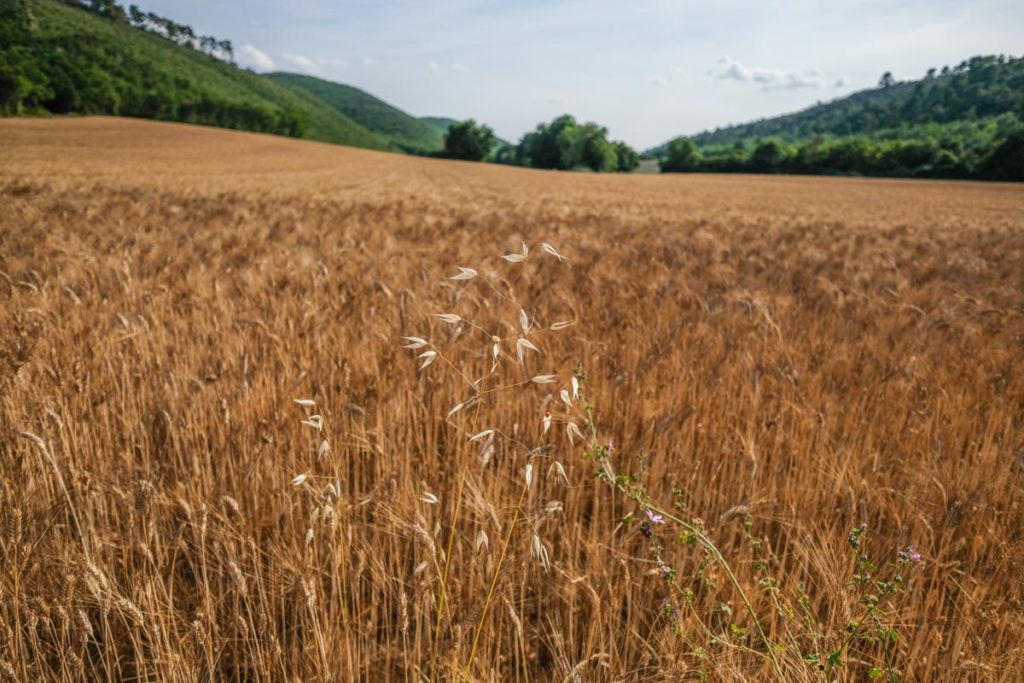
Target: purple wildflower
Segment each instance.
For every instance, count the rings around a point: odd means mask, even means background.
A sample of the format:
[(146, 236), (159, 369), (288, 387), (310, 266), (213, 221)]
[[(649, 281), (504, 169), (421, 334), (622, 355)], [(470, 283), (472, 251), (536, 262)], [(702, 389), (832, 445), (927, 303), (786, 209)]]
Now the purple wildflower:
[(914, 546), (908, 546), (906, 549), (899, 552), (899, 560), (916, 564), (922, 562), (922, 557), (920, 553), (915, 550)]
[(665, 523), (663, 515), (657, 514), (650, 510), (645, 510), (645, 514), (652, 523), (657, 524), (663, 524)]

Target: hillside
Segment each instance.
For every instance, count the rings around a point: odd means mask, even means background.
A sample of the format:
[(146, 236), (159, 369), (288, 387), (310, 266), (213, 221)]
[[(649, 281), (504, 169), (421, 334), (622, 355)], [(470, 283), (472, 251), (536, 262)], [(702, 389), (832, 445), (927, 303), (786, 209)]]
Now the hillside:
[(446, 117), (425, 116), (418, 119), (436, 128), (442, 132), (442, 134), (447, 133), (451, 125), (457, 123), (457, 120)]
[(291, 73), (276, 72), (267, 74), (268, 78), (293, 90), (307, 94), (335, 108), (363, 127), (392, 141), (407, 151), (434, 151), (442, 148), (444, 132), (431, 122), (416, 118), (358, 88), (325, 80), (311, 76)]
[[(845, 136), (863, 134), (876, 134), (895, 129), (906, 129), (929, 124), (946, 124), (965, 121), (977, 121), (1005, 114), (1024, 119), (1024, 57), (978, 56), (963, 61), (955, 67), (932, 70), (921, 80), (893, 82), (886, 86), (864, 90), (830, 102), (818, 104), (798, 112), (700, 133), (689, 137), (700, 147), (723, 146), (746, 142), (758, 138), (774, 138), (790, 143), (816, 136)], [(666, 143), (647, 152), (656, 155), (665, 153)]]
[(120, 21), (54, 0), (6, 0), (0, 7), (0, 114), (106, 114), (194, 123), (291, 136), (380, 150), (440, 149), (442, 136), (436, 129), (359, 90), (306, 77), (278, 74), (274, 79), (243, 70), (225, 60)]
[(677, 138), (646, 153), (660, 159), (662, 171), (830, 174), (905, 177), (955, 178), (989, 180), (1024, 180), (1024, 58), (981, 56), (965, 60), (954, 68), (933, 69), (921, 80), (897, 84), (888, 73), (877, 87), (795, 113), (681, 138)]

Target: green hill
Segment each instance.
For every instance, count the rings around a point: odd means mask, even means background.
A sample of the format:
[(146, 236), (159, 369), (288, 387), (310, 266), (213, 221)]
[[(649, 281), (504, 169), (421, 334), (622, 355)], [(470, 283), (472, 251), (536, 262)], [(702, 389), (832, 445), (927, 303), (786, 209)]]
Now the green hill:
[(295, 91), (305, 93), (332, 106), (366, 129), (387, 138), (406, 150), (419, 152), (440, 150), (443, 146), (443, 132), (430, 123), (414, 117), (379, 99), (357, 88), (306, 75), (278, 72), (267, 74), (268, 78)]
[(419, 119), (419, 120), (436, 128), (442, 132), (442, 134), (446, 134), (451, 125), (457, 123), (457, 120), (446, 117), (440, 117), (426, 116)]
[[(231, 43), (192, 35), (191, 29), (155, 16), (171, 33), (139, 29), (153, 25), (152, 14), (134, 20), (114, 2), (93, 0), (89, 10), (72, 3), (53, 0), (0, 0), (0, 115), (53, 113), (109, 114), (195, 123), (292, 136), (374, 149), (430, 151), (442, 148), (442, 132), (359, 90), (309, 77), (281, 74), (268, 77), (243, 70), (223, 58)], [(211, 55), (198, 48), (210, 47)]]
[[(798, 112), (700, 133), (689, 138), (700, 147), (725, 146), (761, 138), (773, 138), (787, 142), (795, 142), (816, 136), (837, 137), (878, 133), (895, 129), (906, 129), (929, 124), (946, 124), (985, 120), (1005, 113), (1024, 119), (1024, 57), (978, 56), (961, 62), (957, 67), (932, 70), (921, 80), (898, 82), (858, 92), (827, 103), (821, 103)], [(666, 143), (648, 151), (656, 156), (668, 148)]]
[[(446, 117), (424, 116), (426, 117), (419, 117), (419, 120), (429, 124), (441, 131), (442, 137), (442, 145), (444, 136), (448, 133), (450, 127), (454, 124), (459, 123), (458, 120)], [(500, 137), (496, 138), (495, 152), (503, 148), (511, 146), (511, 143)]]
[(877, 87), (794, 113), (675, 139), (644, 153), (663, 160), (662, 170), (719, 172), (820, 173), (872, 175), (996, 179), (1024, 179), (1024, 159), (1015, 159), (1024, 140), (1024, 57), (980, 56), (963, 61), (954, 68), (932, 69), (920, 80), (896, 83), (888, 73)]

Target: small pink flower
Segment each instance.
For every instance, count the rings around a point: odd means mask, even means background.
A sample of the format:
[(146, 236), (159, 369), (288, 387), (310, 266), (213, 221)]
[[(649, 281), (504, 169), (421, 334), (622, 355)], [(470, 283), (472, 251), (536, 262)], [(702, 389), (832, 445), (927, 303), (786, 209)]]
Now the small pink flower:
[(663, 515), (657, 514), (650, 510), (645, 510), (645, 514), (650, 521), (655, 524), (664, 524), (665, 522)]
[(899, 557), (902, 561), (916, 564), (921, 562), (922, 558), (921, 554), (917, 552), (914, 546), (909, 546), (909, 547), (899, 552)]

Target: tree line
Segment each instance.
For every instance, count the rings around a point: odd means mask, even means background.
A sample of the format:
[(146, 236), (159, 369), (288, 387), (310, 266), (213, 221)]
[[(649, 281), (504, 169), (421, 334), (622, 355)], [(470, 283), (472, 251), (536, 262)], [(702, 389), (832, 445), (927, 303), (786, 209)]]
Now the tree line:
[(624, 142), (609, 140), (607, 128), (592, 122), (580, 123), (571, 115), (562, 115), (547, 123), (541, 123), (532, 131), (524, 135), (517, 144), (497, 146), (497, 139), (490, 127), (478, 123), (471, 119), (451, 125), (445, 138), (444, 151), (437, 155), (449, 158), (476, 161), (491, 161), (495, 163), (545, 169), (602, 172), (630, 172), (638, 166), (640, 157), (636, 151)]
[(993, 55), (972, 57), (954, 66), (929, 69), (919, 81), (898, 82), (890, 71), (882, 75), (877, 88), (860, 92), (842, 99), (788, 115), (676, 139), (656, 151), (662, 172), (792, 173), (1003, 180), (1024, 180), (1024, 58)]
[(230, 40), (219, 40), (212, 36), (197, 35), (191, 26), (178, 23), (168, 18), (149, 12), (143, 12), (134, 4), (130, 5), (127, 10), (114, 0), (63, 0), (64, 4), (86, 10), (105, 18), (156, 34), (181, 46), (200, 51), (234, 64), (234, 50)]
[(1024, 180), (1024, 124), (1015, 116), (1007, 114), (979, 125), (962, 124), (940, 128), (938, 135), (927, 135), (927, 127), (894, 130), (891, 137), (856, 135), (833, 138), (816, 136), (799, 143), (790, 143), (777, 139), (760, 140), (750, 144), (701, 148), (690, 138), (678, 138), (669, 143), (666, 152), (659, 160), (661, 172), (764, 173), (1000, 180), (1017, 181)]
[(1024, 119), (1024, 58), (1001, 55), (983, 55), (969, 58), (952, 67), (929, 68), (921, 79), (899, 82), (890, 71), (882, 75), (877, 88), (862, 91), (832, 102), (822, 103), (799, 112), (701, 133), (692, 137), (697, 146), (728, 145), (745, 140), (774, 138), (789, 142), (797, 142), (817, 136), (833, 137), (868, 134), (881, 130), (935, 123), (941, 124), (962, 121), (977, 121), (1010, 112)]
[[(151, 38), (140, 34), (136, 40), (117, 36), (118, 43), (101, 39), (83, 39), (63, 9), (34, 3), (30, 13), (26, 0), (0, 0), (0, 115), (67, 114), (108, 114), (184, 122), (300, 137), (307, 126), (301, 113), (293, 109), (273, 106), (255, 99), (242, 99), (195, 81), (186, 64), (171, 64), (163, 69), (152, 69)], [(211, 55), (219, 68), (235, 72), (235, 67), (222, 62), (231, 56), (231, 43), (206, 36), (196, 36), (191, 28), (151, 14), (143, 13), (133, 6), (126, 11), (111, 0), (84, 0), (64, 3), (112, 21), (129, 24)], [(42, 11), (47, 21), (37, 20)]]

